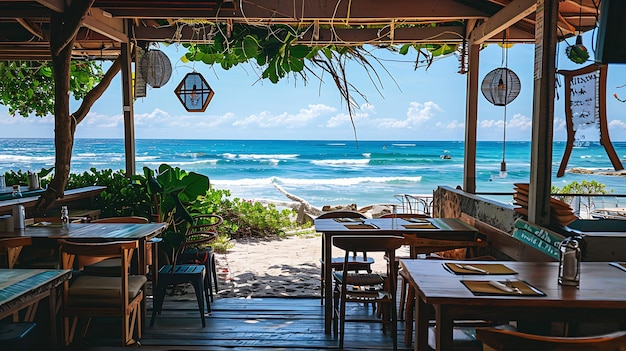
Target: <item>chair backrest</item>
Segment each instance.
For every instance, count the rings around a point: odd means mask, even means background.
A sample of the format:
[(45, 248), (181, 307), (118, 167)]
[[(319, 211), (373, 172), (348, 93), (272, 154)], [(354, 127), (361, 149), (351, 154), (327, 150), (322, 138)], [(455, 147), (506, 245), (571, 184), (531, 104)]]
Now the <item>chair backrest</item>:
[(7, 262), (7, 266), (10, 270), (17, 261), (19, 255), (21, 251), (24, 246), (28, 246), (32, 244), (32, 237), (13, 237), (11, 238), (4, 238), (0, 239), (0, 255), (5, 253)]
[(361, 213), (353, 211), (337, 210), (339, 211), (332, 211), (324, 213), (316, 217), (316, 219), (335, 218), (361, 218), (365, 219), (367, 217)]
[[(133, 250), (138, 248), (138, 241), (131, 241), (103, 242), (93, 243), (85, 243), (73, 242), (62, 239), (58, 240), (62, 269), (73, 269), (75, 258), (83, 256), (94, 257), (121, 257), (122, 261), (120, 268), (122, 273), (127, 274)], [(75, 267), (80, 270), (83, 267)]]
[(476, 334), (477, 338), (482, 341), (485, 348), (484, 350), (507, 351), (526, 351), (530, 350), (535, 351), (626, 351), (626, 331), (621, 331), (603, 335), (584, 337), (562, 337), (542, 336), (523, 333), (515, 331), (492, 328), (476, 328)]
[(334, 246), (347, 251), (372, 252), (382, 252), (393, 251), (405, 244), (405, 240), (403, 236), (381, 235), (348, 235), (344, 236), (336, 236), (332, 238)]
[(404, 237), (406, 244), (410, 246), (415, 254), (431, 254), (429, 253), (444, 251), (456, 249), (469, 248), (485, 247), (489, 245), (487, 241), (466, 241), (456, 240), (434, 239), (421, 238), (413, 234), (405, 234)]
[(392, 213), (388, 213), (380, 216), (379, 218), (433, 218), (430, 216), (425, 214), (407, 213), (398, 213), (394, 214)]
[(147, 223), (151, 222), (147, 218), (138, 216), (126, 216), (122, 217), (114, 217), (102, 218), (91, 220), (90, 224), (91, 223)]

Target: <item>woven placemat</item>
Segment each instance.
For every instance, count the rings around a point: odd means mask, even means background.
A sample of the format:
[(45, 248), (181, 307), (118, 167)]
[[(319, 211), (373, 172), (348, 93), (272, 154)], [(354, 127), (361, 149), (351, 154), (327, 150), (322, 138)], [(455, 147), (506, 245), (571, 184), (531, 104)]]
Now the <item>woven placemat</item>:
[[(473, 274), (480, 275), (506, 275), (517, 274), (517, 272), (511, 269), (503, 264), (481, 264), (477, 263), (467, 264), (445, 263), (444, 266), (450, 271), (456, 274), (463, 275), (469, 275)], [(486, 272), (482, 272), (469, 268), (461, 268), (467, 266), (474, 267), (481, 270), (483, 270)]]
[[(546, 294), (524, 281), (518, 280), (510, 281), (510, 287), (519, 289), (519, 292), (515, 291), (508, 292), (491, 285), (489, 281), (460, 280), (475, 296), (502, 296), (500, 295), (509, 296), (546, 296)], [(504, 281), (497, 281), (503, 284), (507, 283)]]

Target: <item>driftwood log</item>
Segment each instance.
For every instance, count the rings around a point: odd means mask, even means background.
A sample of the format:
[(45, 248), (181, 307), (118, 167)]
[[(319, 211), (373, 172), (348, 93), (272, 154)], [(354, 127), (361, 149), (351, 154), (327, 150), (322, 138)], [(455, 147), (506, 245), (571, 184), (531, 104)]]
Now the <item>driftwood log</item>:
[(312, 218), (319, 216), (322, 212), (321, 210), (311, 205), (305, 200), (284, 190), (280, 185), (273, 183), (274, 187), (280, 192), (288, 198), (293, 201), (299, 204), (297, 211), (297, 217), (296, 222), (300, 224), (306, 222), (310, 222)]

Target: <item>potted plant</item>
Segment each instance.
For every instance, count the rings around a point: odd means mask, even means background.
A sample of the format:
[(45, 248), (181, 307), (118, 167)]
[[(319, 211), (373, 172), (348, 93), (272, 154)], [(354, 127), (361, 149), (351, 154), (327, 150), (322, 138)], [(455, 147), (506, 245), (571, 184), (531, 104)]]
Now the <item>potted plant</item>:
[(193, 172), (187, 172), (177, 167), (173, 167), (163, 164), (155, 171), (147, 167), (143, 167), (147, 191), (153, 200), (154, 211), (153, 215), (157, 221), (165, 222), (169, 225), (163, 233), (164, 247), (169, 253), (168, 258), (173, 260), (178, 248), (184, 240), (188, 229), (194, 225), (194, 216), (190, 214), (189, 209), (198, 196), (205, 195), (210, 188), (209, 177)]

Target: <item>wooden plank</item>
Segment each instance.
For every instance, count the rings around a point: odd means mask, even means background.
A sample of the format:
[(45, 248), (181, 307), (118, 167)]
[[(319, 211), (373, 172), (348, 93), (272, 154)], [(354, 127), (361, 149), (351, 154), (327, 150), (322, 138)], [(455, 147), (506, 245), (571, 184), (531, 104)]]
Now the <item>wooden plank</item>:
[[(324, 333), (323, 307), (317, 298), (264, 298), (254, 299), (218, 298), (212, 304), (212, 313), (207, 316), (207, 327), (202, 329), (195, 300), (171, 296), (165, 300), (163, 312), (155, 321), (155, 327), (145, 329), (141, 341), (143, 347), (152, 350), (233, 350), (303, 350), (337, 350), (338, 340)], [(382, 332), (380, 323), (346, 323), (345, 350), (393, 350), (391, 336)], [(113, 340), (114, 332), (118, 328), (116, 319), (94, 320), (88, 336), (88, 350), (123, 350), (122, 346), (113, 348), (117, 340)], [(350, 304), (348, 311), (348, 315), (373, 316), (372, 307), (366, 308), (361, 304)], [(398, 337), (401, 341), (404, 331), (404, 322), (398, 322)], [(413, 349), (399, 342), (398, 349), (402, 351)], [(151, 306), (151, 298), (148, 298), (147, 305)]]

